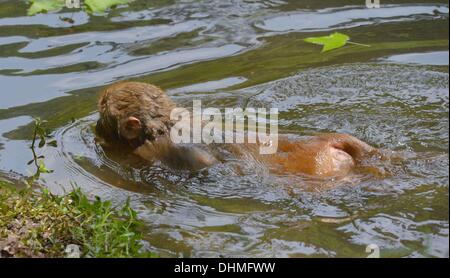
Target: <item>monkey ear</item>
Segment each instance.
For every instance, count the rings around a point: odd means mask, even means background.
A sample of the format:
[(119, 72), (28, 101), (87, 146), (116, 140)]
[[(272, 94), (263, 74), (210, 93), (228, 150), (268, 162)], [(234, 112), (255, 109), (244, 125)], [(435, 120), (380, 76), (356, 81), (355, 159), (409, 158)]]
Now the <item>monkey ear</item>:
[(126, 127), (127, 129), (132, 130), (136, 130), (141, 128), (141, 122), (138, 118), (131, 116), (127, 118)]

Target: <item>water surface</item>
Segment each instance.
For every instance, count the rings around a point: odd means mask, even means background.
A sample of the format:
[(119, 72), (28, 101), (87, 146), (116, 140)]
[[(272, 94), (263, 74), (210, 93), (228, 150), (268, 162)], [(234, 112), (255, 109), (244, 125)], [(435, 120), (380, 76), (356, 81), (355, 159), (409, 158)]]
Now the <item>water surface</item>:
[[(26, 17), (26, 5), (22, 1), (0, 0), (0, 176), (18, 180), (32, 174), (34, 169), (26, 164), (32, 157), (29, 148), (33, 116), (45, 119), (58, 143), (58, 148), (47, 147), (42, 150), (46, 165), (55, 172), (43, 175), (39, 183), (60, 194), (75, 184), (91, 196), (98, 195), (119, 205), (129, 197), (145, 224), (144, 233), (149, 248), (164, 256), (364, 257), (366, 245), (375, 243), (380, 246), (382, 257), (449, 257), (448, 133), (449, 129), (448, 70), (448, 2), (420, 1), (385, 1), (381, 9), (367, 9), (362, 1), (231, 1), (136, 1), (128, 6), (121, 6), (102, 17), (66, 9), (56, 13)], [(300, 177), (278, 176), (255, 164), (231, 161), (194, 173), (173, 170), (161, 164), (146, 165), (134, 157), (119, 152), (107, 153), (95, 143), (96, 99), (101, 87), (125, 79), (153, 83), (164, 88), (179, 105), (190, 106), (193, 99), (201, 98), (204, 106), (227, 107), (277, 107), (280, 111), (280, 131), (298, 136), (327, 132), (350, 133), (388, 152), (399, 154), (402, 158), (389, 161), (372, 161), (382, 174), (366, 173), (355, 174), (330, 190), (330, 181), (317, 182), (317, 191), (304, 186), (309, 182)], [(348, 34), (353, 41), (371, 45), (367, 47), (351, 45), (325, 54), (320, 54), (320, 47), (305, 43), (303, 38), (328, 34), (335, 31)], [(60, 17), (73, 17), (74, 25), (61, 21)]]

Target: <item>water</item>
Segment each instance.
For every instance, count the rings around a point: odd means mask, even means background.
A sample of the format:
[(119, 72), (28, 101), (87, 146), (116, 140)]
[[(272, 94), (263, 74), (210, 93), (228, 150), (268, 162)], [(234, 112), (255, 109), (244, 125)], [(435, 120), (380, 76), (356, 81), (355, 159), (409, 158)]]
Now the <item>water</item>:
[[(46, 118), (59, 147), (42, 149), (46, 165), (55, 172), (43, 175), (40, 182), (57, 194), (76, 184), (86, 193), (113, 200), (118, 206), (129, 197), (145, 224), (144, 234), (150, 248), (163, 256), (364, 257), (366, 245), (374, 243), (379, 246), (383, 257), (449, 257), (448, 132), (448, 2), (414, 1), (390, 1), (377, 10), (366, 9), (361, 1), (206, 1), (161, 1), (135, 1), (113, 11), (107, 16), (88, 16), (84, 12), (64, 10), (59, 13), (27, 17), (25, 3), (0, 0), (0, 176), (16, 179), (31, 175), (34, 169), (26, 164), (32, 157), (29, 149), (32, 117)], [(179, 105), (189, 106), (194, 98), (201, 98), (204, 106), (227, 107), (277, 107), (280, 111), (280, 131), (301, 136), (324, 132), (350, 133), (401, 158), (372, 162), (381, 174), (360, 173), (351, 176), (330, 190), (330, 182), (318, 181), (314, 191), (306, 185), (311, 182), (299, 177), (273, 175), (258, 165), (233, 160), (196, 173), (172, 170), (162, 165), (146, 165), (131, 155), (104, 152), (95, 142), (93, 126), (98, 116), (95, 110), (97, 94), (103, 86), (124, 79), (153, 83), (164, 88)], [(304, 43), (302, 38), (327, 34), (334, 31), (348, 34), (353, 41), (371, 45), (370, 47), (350, 46), (324, 54), (320, 54), (320, 47)], [(59, 20), (59, 16), (73, 17), (74, 25)]]

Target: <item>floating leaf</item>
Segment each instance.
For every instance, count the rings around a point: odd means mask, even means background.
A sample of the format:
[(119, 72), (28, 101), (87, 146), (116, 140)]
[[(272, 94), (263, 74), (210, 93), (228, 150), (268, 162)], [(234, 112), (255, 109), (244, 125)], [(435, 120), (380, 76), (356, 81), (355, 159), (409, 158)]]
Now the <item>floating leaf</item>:
[(31, 0), (31, 6), (28, 8), (27, 13), (29, 15), (34, 15), (38, 13), (44, 13), (58, 10), (64, 7), (65, 5), (65, 0)]
[(116, 6), (122, 4), (126, 4), (133, 1), (134, 0), (85, 0), (84, 3), (92, 13), (103, 13), (108, 9), (114, 6)]
[(339, 48), (345, 46), (346, 44), (350, 44), (367, 47), (370, 47), (370, 45), (363, 44), (350, 41), (349, 42), (350, 37), (347, 35), (340, 33), (336, 32), (328, 36), (316, 37), (312, 37), (304, 39), (304, 41), (324, 46), (322, 50), (322, 52), (324, 52)]
[(323, 46), (322, 52), (324, 52), (339, 48), (345, 46), (348, 41), (349, 41), (350, 37), (346, 35), (341, 33), (336, 32), (332, 34), (327, 36), (316, 37), (312, 37), (304, 39), (307, 42), (320, 45), (324, 45)]

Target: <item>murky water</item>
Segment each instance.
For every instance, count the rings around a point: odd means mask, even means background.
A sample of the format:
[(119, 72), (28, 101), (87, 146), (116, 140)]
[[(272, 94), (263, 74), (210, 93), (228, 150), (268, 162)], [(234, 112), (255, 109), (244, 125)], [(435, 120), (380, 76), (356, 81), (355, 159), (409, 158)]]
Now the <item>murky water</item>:
[[(107, 16), (91, 16), (79, 11), (64, 10), (59, 13), (26, 17), (26, 4), (13, 0), (0, 3), (0, 175), (16, 179), (33, 174), (33, 168), (26, 163), (32, 158), (29, 148), (32, 116), (48, 120), (59, 147), (42, 149), (46, 165), (55, 172), (42, 176), (41, 183), (55, 192), (67, 190), (75, 183), (87, 193), (122, 203), (129, 197), (145, 223), (145, 236), (150, 248), (165, 256), (225, 256), (364, 257), (367, 244), (378, 244), (384, 257), (449, 257), (448, 133), (449, 129), (448, 48), (448, 2), (414, 1), (385, 1), (381, 9), (366, 9), (363, 1), (163, 1), (137, 1), (128, 6), (119, 7)], [(306, 190), (304, 178), (272, 175), (264, 168), (233, 160), (196, 173), (176, 171), (159, 164), (148, 166), (131, 156), (118, 153), (105, 153), (94, 141), (93, 125), (97, 118), (95, 110), (97, 94), (103, 86), (124, 78), (153, 83), (165, 88), (179, 105), (190, 106), (193, 99), (201, 98), (205, 106), (226, 107), (277, 107), (280, 111), (280, 131), (301, 136), (324, 132), (350, 133), (378, 147), (397, 154), (401, 159), (373, 162), (384, 174), (355, 174), (333, 189)], [(371, 45), (370, 47), (348, 46), (323, 55), (319, 47), (304, 43), (302, 38), (326, 34), (333, 31), (347, 33), (353, 41)], [(59, 16), (73, 17), (74, 25), (60, 20)], [(236, 173), (236, 163), (242, 165), (240, 173)]]

